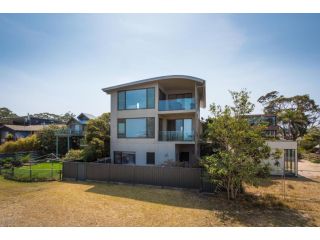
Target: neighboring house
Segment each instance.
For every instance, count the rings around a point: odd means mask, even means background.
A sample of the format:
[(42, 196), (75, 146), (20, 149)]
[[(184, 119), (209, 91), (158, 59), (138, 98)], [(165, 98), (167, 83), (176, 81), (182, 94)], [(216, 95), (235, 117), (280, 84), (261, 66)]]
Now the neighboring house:
[(56, 138), (56, 154), (58, 157), (59, 151), (58, 153), (59, 138), (67, 138), (68, 150), (75, 147), (77, 148), (86, 144), (84, 142), (84, 137), (87, 124), (90, 119), (92, 119), (96, 118), (96, 117), (90, 114), (85, 113), (81, 113), (76, 117), (72, 117), (67, 123), (65, 128), (57, 130), (55, 134)]
[(266, 124), (266, 129), (264, 132), (265, 136), (268, 137), (279, 137), (280, 131), (279, 132), (279, 127), (277, 124), (277, 119), (276, 115), (268, 114), (255, 114), (253, 115), (249, 115), (245, 116), (248, 118), (250, 124), (252, 125), (256, 125), (260, 123)]
[(273, 160), (266, 160), (266, 162), (269, 162), (272, 168), (271, 173), (275, 175), (283, 175), (284, 172), (287, 175), (293, 175), (298, 176), (298, 169), (297, 146), (297, 141), (285, 140), (279, 131), (279, 127), (277, 124), (277, 119), (276, 115), (266, 114), (256, 114), (254, 115), (247, 115), (248, 120), (251, 125), (257, 125), (263, 123), (267, 124), (267, 127), (265, 131), (265, 136), (267, 139), (267, 143), (270, 147), (273, 153), (276, 149), (280, 149), (282, 151), (282, 155), (280, 159), (276, 162)]
[(165, 163), (182, 162), (189, 167), (197, 164), (200, 154), (199, 142), (200, 132), (200, 108), (205, 108), (206, 100), (205, 80), (194, 77), (181, 75), (172, 75), (142, 80), (110, 87), (104, 88), (103, 91), (111, 95), (111, 120), (110, 124), (111, 134), (111, 154), (112, 163), (121, 164), (152, 165), (160, 165)]
[(16, 125), (10, 125), (7, 124), (0, 126), (0, 143), (4, 143), (5, 142), (8, 135), (8, 134), (12, 134), (13, 136), (13, 140), (16, 140), (20, 138), (24, 138), (33, 134), (43, 129), (47, 125), (32, 125), (28, 126)]
[(74, 133), (80, 135), (84, 135), (85, 130), (87, 123), (90, 119), (94, 119), (96, 117), (90, 114), (84, 113), (82, 113), (76, 117), (77, 118), (73, 117), (67, 122), (67, 126), (71, 133)]

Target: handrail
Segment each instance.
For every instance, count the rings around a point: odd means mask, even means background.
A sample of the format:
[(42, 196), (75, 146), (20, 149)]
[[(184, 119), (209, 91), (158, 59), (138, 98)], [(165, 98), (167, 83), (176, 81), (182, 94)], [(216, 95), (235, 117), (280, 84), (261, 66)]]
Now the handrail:
[(158, 107), (159, 111), (163, 111), (182, 110), (190, 110), (195, 109), (195, 99), (193, 98), (178, 98), (180, 99), (163, 100), (159, 100), (159, 102)]

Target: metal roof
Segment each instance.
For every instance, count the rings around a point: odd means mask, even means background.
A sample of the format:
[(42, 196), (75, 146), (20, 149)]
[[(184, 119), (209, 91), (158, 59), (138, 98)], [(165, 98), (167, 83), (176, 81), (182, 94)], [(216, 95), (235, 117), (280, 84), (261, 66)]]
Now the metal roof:
[(125, 87), (130, 86), (156, 81), (166, 80), (171, 79), (183, 79), (192, 80), (198, 82), (202, 84), (205, 84), (205, 80), (195, 77), (184, 75), (170, 75), (166, 76), (163, 76), (145, 79), (131, 82), (123, 84), (113, 86), (101, 89), (105, 92), (108, 93), (109, 93), (114, 90)]
[(206, 93), (205, 86), (206, 81), (200, 78), (195, 77), (186, 75), (166, 75), (168, 76), (163, 76), (145, 79), (131, 82), (127, 83), (104, 88), (101, 90), (109, 94), (113, 91), (122, 88), (137, 85), (147, 83), (164, 80), (175, 79), (182, 79), (194, 81), (200, 84), (200, 87), (203, 87), (202, 106), (200, 106), (205, 108), (206, 104)]

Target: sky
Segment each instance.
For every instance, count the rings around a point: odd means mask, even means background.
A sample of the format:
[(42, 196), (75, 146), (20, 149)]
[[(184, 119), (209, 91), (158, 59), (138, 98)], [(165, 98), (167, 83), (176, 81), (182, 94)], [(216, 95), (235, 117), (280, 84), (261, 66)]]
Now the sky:
[(106, 87), (128, 82), (165, 75), (189, 75), (206, 80), (207, 90), (207, 109), (200, 111), (203, 117), (208, 116), (210, 103), (224, 105), (232, 103), (228, 90), (237, 90), (246, 89), (251, 92), (251, 101), (256, 104), (255, 113), (262, 112), (262, 106), (255, 101), (262, 95), (275, 90), (286, 96), (301, 94), (308, 94), (320, 105), (320, 14), (0, 14), (0, 107), (7, 107), (19, 115), (47, 112), (61, 114), (70, 111), (76, 114), (83, 112), (90, 113), (97, 116), (110, 110), (110, 98), (101, 89)]

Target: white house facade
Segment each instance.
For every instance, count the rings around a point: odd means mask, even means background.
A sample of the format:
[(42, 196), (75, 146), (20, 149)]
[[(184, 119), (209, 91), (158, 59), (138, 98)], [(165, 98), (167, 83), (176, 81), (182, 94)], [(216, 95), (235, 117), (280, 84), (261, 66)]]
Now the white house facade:
[(174, 163), (179, 162), (189, 166), (196, 164), (200, 154), (199, 140), (200, 134), (200, 108), (205, 108), (206, 103), (205, 80), (189, 76), (179, 75), (172, 75), (142, 80), (106, 88), (102, 90), (111, 96), (111, 113), (110, 126), (111, 132), (110, 153), (112, 163), (123, 164), (150, 165), (160, 165), (172, 162)]

